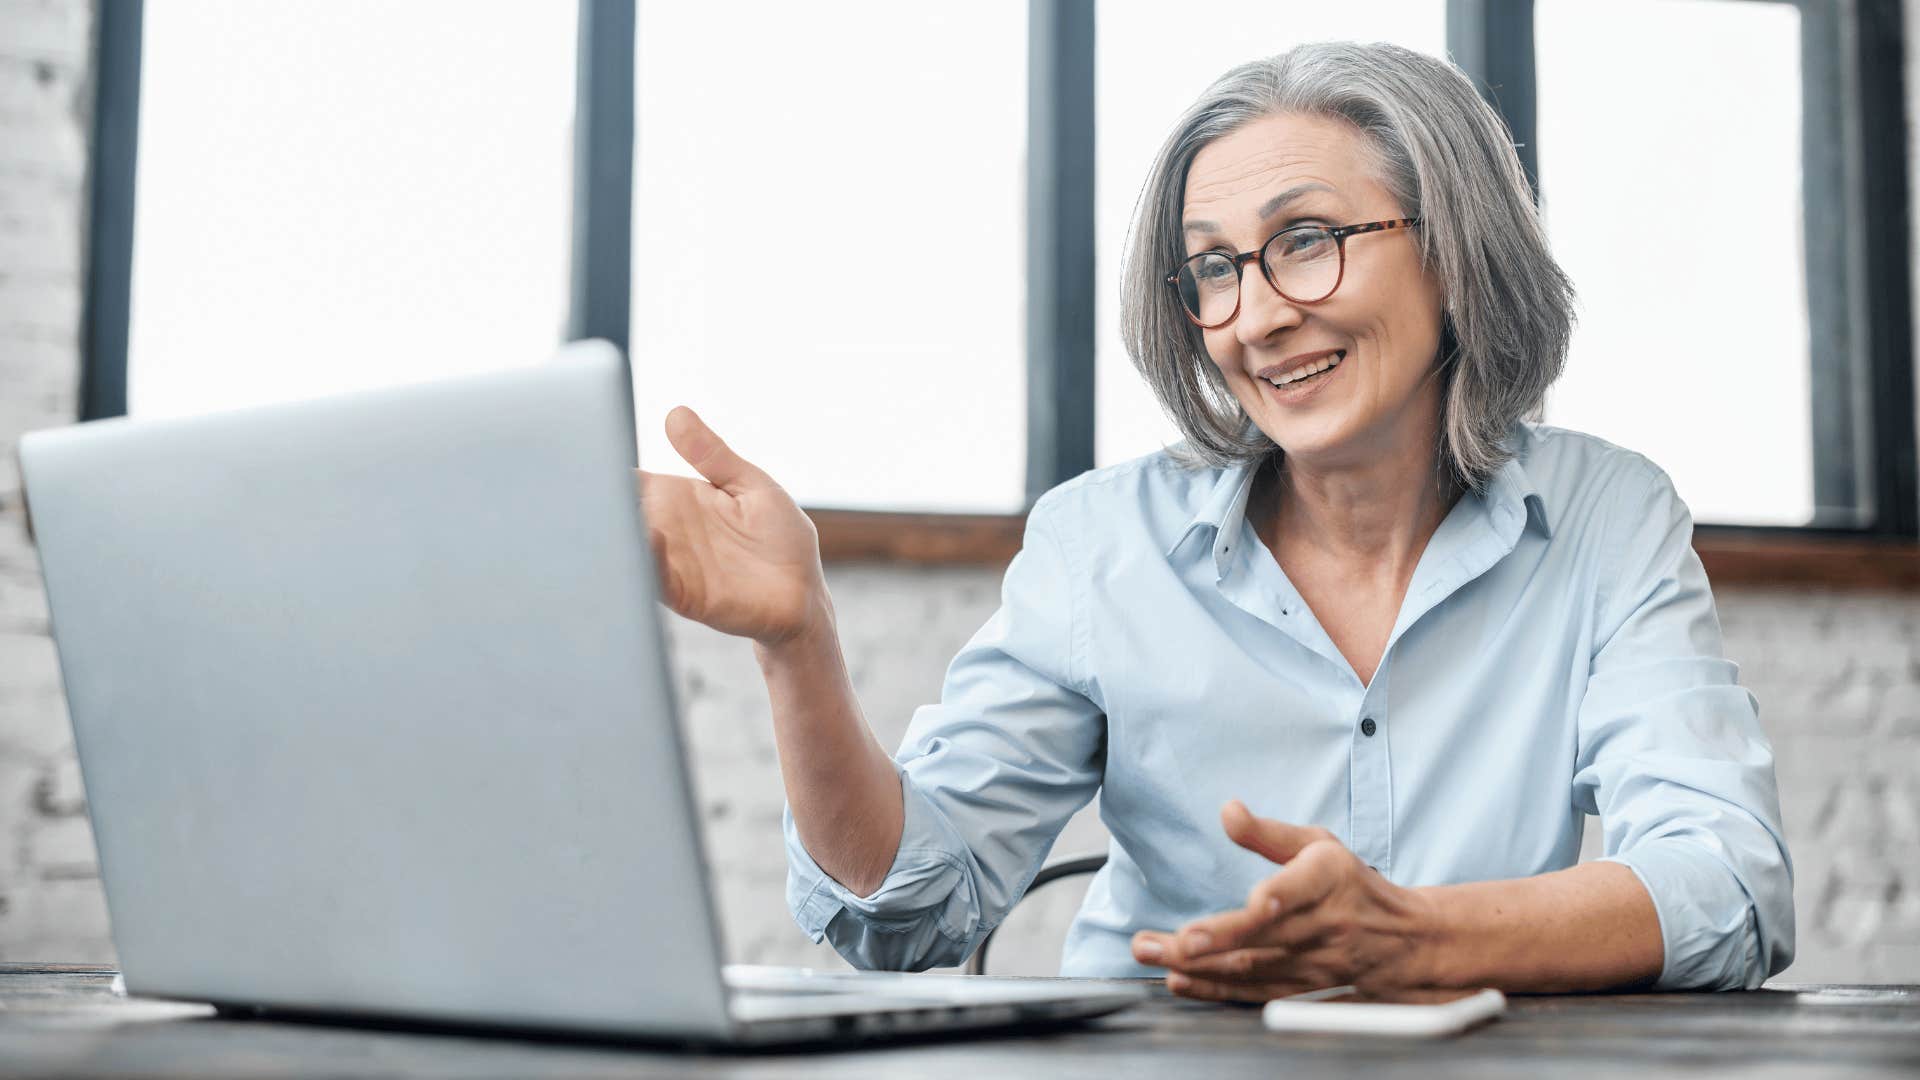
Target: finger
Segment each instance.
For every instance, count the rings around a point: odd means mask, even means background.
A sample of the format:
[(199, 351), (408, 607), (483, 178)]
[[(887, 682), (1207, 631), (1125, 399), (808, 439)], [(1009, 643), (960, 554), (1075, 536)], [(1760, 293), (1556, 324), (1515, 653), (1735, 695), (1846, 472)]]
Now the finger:
[(685, 478), (635, 469), (635, 483), (640, 499), (644, 502), (650, 499), (657, 500), (663, 496), (673, 480), (685, 480)]
[(1168, 974), (1166, 981), (1169, 990), (1180, 996), (1200, 1000), (1260, 1003), (1313, 988), (1308, 984), (1296, 982), (1254, 983), (1237, 983), (1213, 979), (1192, 977), (1176, 971)]
[(679, 475), (648, 472), (643, 470), (635, 470), (638, 495), (640, 504), (650, 520), (697, 498), (699, 489), (713, 490), (713, 486), (702, 480)]
[(1191, 977), (1241, 983), (1282, 981), (1293, 976), (1300, 956), (1294, 949), (1278, 946), (1258, 946), (1231, 950), (1220, 953), (1169, 962), (1168, 969)]
[(732, 494), (758, 487), (770, 486), (772, 482), (767, 474), (738, 455), (689, 408), (679, 405), (669, 413), (665, 422), (666, 434), (675, 451), (704, 478), (722, 490)]
[(1131, 945), (1134, 958), (1143, 965), (1154, 966), (1163, 966), (1173, 953), (1175, 946), (1171, 935), (1157, 931), (1144, 930), (1138, 932), (1133, 936)]
[(1254, 816), (1239, 799), (1228, 801), (1221, 811), (1222, 828), (1235, 843), (1277, 863), (1291, 862), (1309, 844), (1323, 840), (1337, 840), (1329, 830), (1315, 826), (1301, 826)]
[[(1276, 921), (1295, 922), (1331, 894), (1341, 874), (1360, 864), (1342, 849), (1325, 848), (1297, 858), (1283, 870), (1259, 882), (1249, 894), (1248, 908)], [(1328, 857), (1318, 857), (1318, 852), (1324, 852)]]
[(1195, 920), (1182, 927), (1176, 936), (1171, 958), (1190, 959), (1242, 947), (1253, 942), (1261, 932), (1272, 926), (1273, 920), (1263, 911), (1244, 907)]

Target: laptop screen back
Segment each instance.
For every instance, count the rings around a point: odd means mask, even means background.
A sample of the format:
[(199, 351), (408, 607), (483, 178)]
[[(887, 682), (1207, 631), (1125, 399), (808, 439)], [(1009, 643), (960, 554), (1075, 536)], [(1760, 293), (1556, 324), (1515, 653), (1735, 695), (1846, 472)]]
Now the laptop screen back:
[(223, 1002), (645, 1033), (721, 1034), (726, 1027), (718, 945), (632, 474), (634, 444), (627, 365), (613, 348), (594, 342), (540, 368), (188, 419), (101, 422), (29, 435), (20, 450), (120, 960), (130, 991)]

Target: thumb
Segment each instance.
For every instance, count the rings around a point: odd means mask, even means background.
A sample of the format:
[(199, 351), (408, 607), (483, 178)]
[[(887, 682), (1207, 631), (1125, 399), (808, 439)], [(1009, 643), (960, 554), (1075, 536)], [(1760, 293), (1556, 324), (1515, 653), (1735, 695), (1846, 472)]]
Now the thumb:
[(1229, 838), (1237, 844), (1274, 862), (1283, 864), (1290, 862), (1309, 844), (1326, 837), (1327, 833), (1321, 828), (1299, 826), (1276, 820), (1256, 817), (1236, 798), (1225, 805), (1221, 813), (1222, 824)]
[(689, 408), (679, 405), (666, 416), (665, 429), (669, 442), (680, 456), (714, 486), (731, 494), (756, 487), (771, 485), (771, 480), (764, 472), (738, 455)]

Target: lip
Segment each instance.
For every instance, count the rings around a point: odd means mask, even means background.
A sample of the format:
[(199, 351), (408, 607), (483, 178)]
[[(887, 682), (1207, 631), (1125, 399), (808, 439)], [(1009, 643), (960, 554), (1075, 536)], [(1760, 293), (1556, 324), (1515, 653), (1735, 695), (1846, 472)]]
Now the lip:
[[(1276, 402), (1285, 405), (1296, 405), (1317, 396), (1349, 363), (1344, 358), (1339, 364), (1325, 373), (1325, 379), (1315, 376), (1313, 381), (1303, 384), (1297, 382), (1282, 386), (1275, 386), (1265, 378), (1258, 380), (1263, 394), (1271, 395)], [(1328, 355), (1346, 351), (1336, 349), (1308, 355), (1293, 361), (1266, 370), (1285, 371)]]
[(1293, 356), (1280, 363), (1263, 368), (1255, 373), (1255, 377), (1263, 381), (1278, 377), (1307, 364), (1315, 362), (1329, 355), (1348, 351), (1340, 348), (1331, 348), (1310, 353)]

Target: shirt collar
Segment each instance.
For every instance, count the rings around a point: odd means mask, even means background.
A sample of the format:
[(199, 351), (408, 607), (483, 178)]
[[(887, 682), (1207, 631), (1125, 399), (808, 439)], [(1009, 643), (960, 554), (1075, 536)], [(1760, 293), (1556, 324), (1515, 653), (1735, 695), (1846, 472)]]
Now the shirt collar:
[(1493, 476), (1484, 495), (1490, 513), (1496, 520), (1524, 515), (1525, 523), (1550, 540), (1552, 536), (1552, 525), (1544, 499), (1535, 483), (1518, 457), (1509, 458)]
[[(1170, 559), (1203, 526), (1212, 530), (1215, 568), (1224, 570), (1231, 540), (1239, 533), (1259, 462), (1250, 460), (1223, 469), (1205, 499), (1164, 553)], [(1493, 475), (1483, 496), (1490, 518), (1503, 525), (1520, 519), (1549, 540), (1552, 536), (1552, 527), (1543, 496), (1517, 455), (1510, 457)]]
[(1231, 553), (1227, 548), (1245, 518), (1246, 507), (1259, 461), (1245, 461), (1223, 469), (1198, 509), (1181, 530), (1165, 554), (1169, 558), (1186, 545), (1191, 537), (1205, 527), (1212, 530), (1214, 559), (1217, 567), (1224, 567), (1224, 560)]

